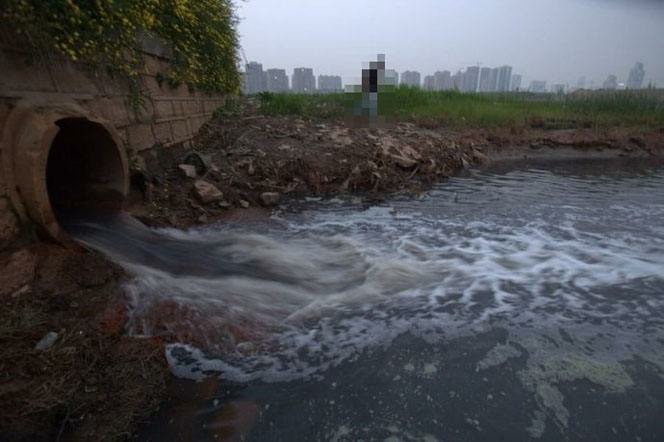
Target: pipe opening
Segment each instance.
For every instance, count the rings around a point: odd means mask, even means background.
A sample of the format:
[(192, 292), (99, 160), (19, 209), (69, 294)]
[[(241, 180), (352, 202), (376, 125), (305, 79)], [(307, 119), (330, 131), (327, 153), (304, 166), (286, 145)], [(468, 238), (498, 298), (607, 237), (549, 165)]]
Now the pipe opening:
[(111, 136), (103, 126), (82, 118), (66, 118), (56, 122), (59, 130), (52, 143), (49, 151), (46, 170), (46, 176), (48, 195), (52, 210), (59, 224), (66, 229), (68, 223), (82, 217), (94, 217), (116, 212), (122, 208), (125, 186), (125, 172), (118, 148)]

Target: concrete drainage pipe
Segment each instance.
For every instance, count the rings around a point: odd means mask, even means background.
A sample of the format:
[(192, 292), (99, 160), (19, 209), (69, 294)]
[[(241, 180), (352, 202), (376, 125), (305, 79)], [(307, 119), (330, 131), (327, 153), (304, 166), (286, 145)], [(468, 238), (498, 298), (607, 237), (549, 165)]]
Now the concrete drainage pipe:
[(48, 105), (44, 106), (19, 106), (13, 110), (4, 127), (1, 144), (3, 165), (12, 201), (20, 216), (35, 223), (42, 232), (57, 240), (65, 240), (69, 237), (60, 225), (66, 217), (97, 211), (119, 211), (128, 192), (129, 178), (127, 157), (113, 126), (103, 121), (89, 117), (84, 110), (75, 105)]

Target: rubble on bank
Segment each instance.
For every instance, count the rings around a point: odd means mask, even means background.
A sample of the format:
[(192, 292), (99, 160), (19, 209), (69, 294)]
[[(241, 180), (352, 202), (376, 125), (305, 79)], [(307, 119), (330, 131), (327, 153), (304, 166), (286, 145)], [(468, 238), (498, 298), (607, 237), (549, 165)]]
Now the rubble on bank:
[[(144, 221), (152, 225), (186, 227), (196, 223), (209, 222), (225, 217), (231, 208), (271, 207), (284, 198), (311, 195), (322, 196), (343, 193), (361, 193), (377, 198), (396, 192), (419, 192), (465, 168), (486, 165), (491, 159), (531, 156), (548, 149), (546, 155), (553, 156), (567, 147), (588, 156), (603, 152), (611, 155), (646, 156), (664, 152), (664, 130), (652, 131), (618, 129), (598, 131), (593, 129), (549, 130), (538, 128), (511, 128), (450, 130), (443, 127), (424, 128), (411, 123), (398, 123), (381, 127), (357, 127), (344, 121), (328, 120), (312, 121), (292, 117), (259, 115), (253, 110), (231, 116), (217, 117), (203, 127), (196, 140), (195, 153), (185, 152), (180, 154), (186, 164), (153, 171), (148, 179), (152, 182), (147, 204), (133, 207), (132, 211)], [(201, 197), (201, 180), (211, 193), (214, 187), (214, 197)]]

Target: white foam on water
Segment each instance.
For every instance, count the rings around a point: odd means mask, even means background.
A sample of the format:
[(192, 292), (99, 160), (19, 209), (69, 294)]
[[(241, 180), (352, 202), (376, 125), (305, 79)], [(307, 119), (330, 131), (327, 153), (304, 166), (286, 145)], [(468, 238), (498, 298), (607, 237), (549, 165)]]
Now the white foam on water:
[[(647, 323), (662, 337), (664, 242), (662, 228), (650, 220), (664, 218), (664, 204), (632, 205), (625, 201), (588, 206), (589, 194), (557, 206), (548, 200), (520, 200), (501, 190), (502, 194), (517, 201), (491, 209), (484, 205), (462, 209), (447, 202), (442, 213), (431, 209), (439, 195), (401, 211), (398, 205), (347, 209), (326, 203), (298, 214), (278, 213), (274, 226), (260, 234), (238, 227), (214, 226), (186, 231), (171, 229), (157, 231), (159, 235), (186, 244), (220, 244), (209, 253), (212, 259), (206, 272), (172, 272), (134, 261), (123, 260), (120, 252), (104, 250), (137, 275), (127, 286), (132, 296), (131, 331), (138, 334), (161, 333), (164, 328), (182, 338), (183, 343), (168, 345), (168, 358), (175, 375), (195, 379), (210, 371), (239, 383), (258, 379), (273, 382), (323, 375), (327, 369), (376, 348), (382, 348), (406, 332), (434, 341), (471, 335), (498, 322), (508, 326), (513, 340), (536, 355), (538, 343), (520, 336), (518, 329), (536, 323), (544, 328), (566, 327), (575, 340), (574, 350), (586, 348), (599, 332), (621, 335), (621, 342), (609, 340), (592, 355), (596, 358), (631, 358), (636, 352), (661, 354), (661, 342), (644, 342), (642, 329)], [(219, 343), (219, 330), (239, 324), (249, 333), (259, 330), (253, 352), (235, 350), (236, 341)], [(618, 225), (613, 217), (628, 213), (645, 224), (639, 228)], [(158, 309), (165, 304), (182, 307), (187, 315), (163, 318)], [(588, 318), (608, 321), (584, 337)], [(523, 174), (519, 178), (537, 179), (548, 174), (538, 171), (533, 175)], [(479, 183), (467, 178), (455, 186), (475, 186)], [(177, 328), (187, 321), (186, 333), (178, 335)], [(632, 329), (622, 331), (621, 317)], [(228, 266), (245, 272), (224, 271)], [(510, 181), (500, 177), (501, 186)]]
[[(657, 240), (644, 241), (628, 236), (605, 237), (576, 231), (571, 225), (560, 227), (553, 234), (544, 220), (536, 220), (516, 229), (485, 222), (456, 224), (449, 220), (442, 223), (421, 217), (408, 219), (408, 226), (396, 226), (385, 217), (395, 216), (390, 208), (374, 208), (357, 214), (322, 214), (308, 223), (292, 225), (295, 232), (309, 232), (306, 241), (313, 249), (317, 232), (344, 230), (354, 251), (350, 260), (360, 259), (366, 272), (361, 283), (337, 292), (309, 291), (297, 298), (302, 303), (283, 306), (293, 309), (282, 323), (285, 328), (271, 337), (271, 350), (248, 357), (206, 358), (202, 352), (177, 344), (169, 347), (169, 354), (187, 354), (197, 363), (180, 366), (171, 355), (174, 370), (179, 376), (196, 377), (207, 371), (220, 373), (226, 379), (244, 382), (252, 380), (281, 381), (316, 375), (369, 349), (386, 345), (403, 333), (444, 338), (471, 334), (492, 318), (506, 318), (514, 324), (535, 318), (541, 323), (561, 320), (561, 313), (574, 316), (612, 317), (634, 312), (631, 298), (614, 297), (612, 292), (603, 293), (601, 289), (630, 284), (635, 281), (660, 278), (664, 262), (664, 242)], [(638, 313), (642, 318), (653, 317), (664, 302), (659, 298), (648, 300)], [(265, 295), (265, 301), (275, 306), (288, 297), (275, 288), (272, 299)], [(334, 278), (323, 278), (318, 290)], [(317, 256), (324, 261), (325, 251), (322, 247)], [(447, 310), (440, 310), (441, 303), (447, 305)], [(450, 233), (461, 229), (461, 234)]]

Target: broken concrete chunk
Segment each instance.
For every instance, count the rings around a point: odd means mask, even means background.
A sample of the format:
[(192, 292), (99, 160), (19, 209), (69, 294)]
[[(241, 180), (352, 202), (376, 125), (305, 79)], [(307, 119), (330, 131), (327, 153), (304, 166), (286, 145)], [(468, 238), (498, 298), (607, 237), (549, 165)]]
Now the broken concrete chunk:
[(392, 158), (398, 166), (404, 169), (410, 169), (416, 165), (417, 161), (412, 159), (399, 156), (395, 155), (392, 155)]
[(58, 337), (58, 333), (54, 332), (55, 331), (50, 331), (44, 335), (40, 341), (35, 345), (35, 350), (39, 351), (43, 351), (49, 349), (56, 341)]
[(223, 194), (217, 187), (210, 183), (204, 180), (197, 180), (194, 184), (194, 191), (197, 198), (201, 203), (206, 204), (216, 202), (223, 200)]
[(178, 167), (186, 177), (192, 178), (196, 178), (197, 174), (196, 167), (192, 165), (186, 164), (179, 164)]
[(250, 207), (250, 203), (248, 201), (244, 200), (240, 200), (239, 202), (242, 207), (244, 208), (248, 208)]
[(261, 195), (261, 199), (264, 205), (269, 207), (270, 206), (274, 206), (278, 204), (280, 199), (280, 194), (277, 192), (263, 192)]

